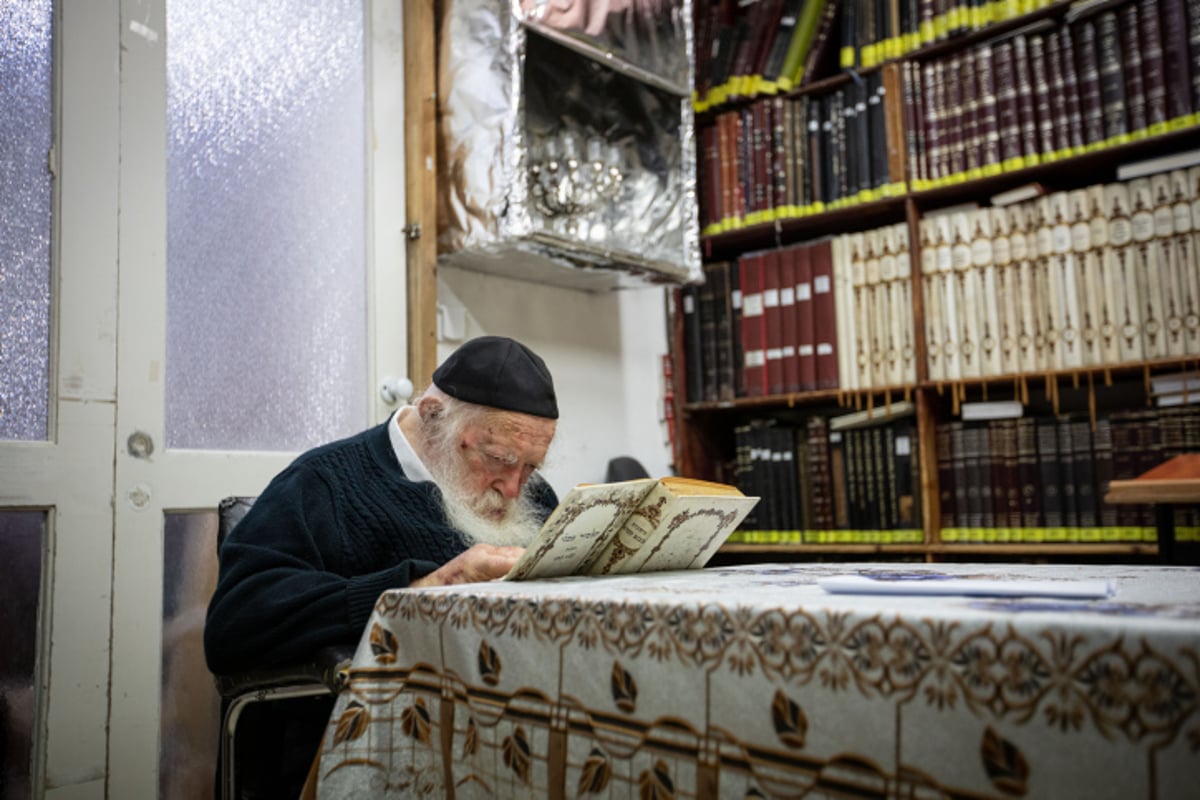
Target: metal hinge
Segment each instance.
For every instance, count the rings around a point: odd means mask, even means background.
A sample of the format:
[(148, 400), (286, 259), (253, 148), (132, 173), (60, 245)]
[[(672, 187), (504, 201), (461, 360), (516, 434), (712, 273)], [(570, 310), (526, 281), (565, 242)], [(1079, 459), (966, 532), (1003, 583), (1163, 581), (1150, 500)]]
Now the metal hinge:
[(420, 238), (421, 234), (421, 227), (420, 223), (410, 223), (402, 227), (402, 231), (409, 240), (416, 240)]

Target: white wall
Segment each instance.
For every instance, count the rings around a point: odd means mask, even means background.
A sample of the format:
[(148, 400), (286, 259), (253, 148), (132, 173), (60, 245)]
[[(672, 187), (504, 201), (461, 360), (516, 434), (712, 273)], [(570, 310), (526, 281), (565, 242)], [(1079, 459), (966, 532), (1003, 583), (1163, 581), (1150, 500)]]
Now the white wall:
[(543, 474), (560, 495), (577, 483), (603, 481), (608, 460), (621, 454), (636, 457), (653, 477), (670, 474), (670, 453), (662, 417), (662, 357), (667, 351), (664, 289), (648, 288), (592, 293), (546, 286), (442, 265), (438, 281), (439, 305), (465, 310), (465, 323), (453, 341), (443, 337), (438, 346), (439, 362), (466, 338), (485, 334), (509, 336), (525, 343), (545, 360), (555, 381), (560, 413), (558, 432)]

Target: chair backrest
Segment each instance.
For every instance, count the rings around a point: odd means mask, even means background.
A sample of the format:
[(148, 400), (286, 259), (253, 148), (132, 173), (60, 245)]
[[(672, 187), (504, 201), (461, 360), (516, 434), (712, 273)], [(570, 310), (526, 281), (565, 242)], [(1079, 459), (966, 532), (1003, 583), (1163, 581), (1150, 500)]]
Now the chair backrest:
[(610, 483), (650, 477), (649, 473), (637, 459), (627, 456), (620, 456), (612, 459), (608, 462), (606, 477), (606, 482)]
[(229, 533), (245, 515), (253, 504), (256, 498), (251, 496), (230, 496), (222, 499), (218, 506), (218, 519), (217, 546), (218, 550)]

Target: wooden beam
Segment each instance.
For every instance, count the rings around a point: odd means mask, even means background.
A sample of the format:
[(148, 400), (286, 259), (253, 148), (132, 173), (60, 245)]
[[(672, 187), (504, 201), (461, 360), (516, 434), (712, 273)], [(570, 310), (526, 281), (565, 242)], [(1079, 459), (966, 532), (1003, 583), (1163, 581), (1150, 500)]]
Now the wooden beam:
[(436, 77), (437, 61), (435, 0), (403, 0), (404, 15), (406, 198), (408, 243), (406, 257), (408, 300), (408, 369), (410, 378), (419, 392), (428, 385), (437, 362), (436, 317), (437, 292), (436, 273), (437, 246), (436, 193), (436, 120), (437, 108)]

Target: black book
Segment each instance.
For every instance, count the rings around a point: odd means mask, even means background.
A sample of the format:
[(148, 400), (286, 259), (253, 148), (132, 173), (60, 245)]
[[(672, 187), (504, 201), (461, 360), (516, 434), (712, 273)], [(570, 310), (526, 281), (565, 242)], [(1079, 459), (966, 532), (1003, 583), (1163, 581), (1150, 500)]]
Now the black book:
[[(1148, 128), (1147, 110), (1139, 29), (1140, 12), (1136, 4), (1131, 3), (1119, 9), (1120, 31), (1123, 59), (1123, 74), (1125, 83), (1126, 109), (1129, 131), (1134, 132)], [(1102, 120), (1102, 109), (1098, 114)]]
[(1189, 115), (1193, 110), (1189, 50), (1189, 22), (1187, 18), (1186, 0), (1159, 0), (1160, 4), (1163, 38), (1162, 42), (1164, 77), (1167, 93), (1167, 119), (1177, 119)]
[(1158, 0), (1137, 0), (1136, 4), (1139, 12), (1138, 30), (1140, 39), (1140, 47), (1142, 78), (1145, 94), (1146, 121), (1149, 126), (1160, 125), (1168, 120), (1167, 89), (1163, 56), (1161, 24), (1158, 5)]
[[(876, 71), (869, 76), (868, 80), (873, 85), (868, 101), (868, 150), (870, 154), (871, 170), (871, 179), (867, 188), (880, 188), (891, 182), (894, 178), (889, 173), (886, 120), (885, 110), (886, 92), (882, 71)], [(903, 176), (896, 176), (897, 181)]]
[[(1060, 493), (1064, 528), (1075, 529), (1079, 527), (1076, 474), (1074, 456), (1074, 437), (1073, 422), (1069, 415), (1060, 415), (1056, 421), (1058, 444), (1058, 456), (1060, 475)], [(1074, 531), (1070, 535), (1075, 536)]]
[(744, 380), (742, 334), (742, 295), (740, 285), (740, 261), (736, 259), (729, 262), (728, 267), (728, 275), (730, 322), (730, 334), (734, 397), (746, 397), (746, 389)]
[(1080, 100), (1078, 76), (1071, 29), (1064, 25), (1058, 32), (1062, 74), (1063, 78), (1063, 93), (1066, 111), (1069, 145), (1073, 148), (1080, 148), (1084, 147), (1082, 108)]
[(1021, 147), (1023, 155), (1027, 158), (1036, 157), (1039, 152), (1038, 123), (1027, 37), (1022, 34), (1013, 38), (1013, 62), (1021, 135)]
[(938, 502), (940, 518), (940, 528), (945, 529), (955, 529), (960, 527), (956, 511), (955, 492), (954, 456), (952, 442), (952, 430), (950, 424), (943, 424), (936, 426), (935, 441), (938, 488)]
[(717, 319), (715, 290), (716, 288), (709, 269), (704, 267), (705, 281), (694, 290), (700, 330), (702, 380), (702, 399), (707, 402), (714, 402), (718, 399), (717, 328)]
[(1082, 529), (1093, 529), (1099, 526), (1099, 513), (1096, 480), (1096, 467), (1092, 444), (1091, 422), (1088, 418), (1071, 421), (1072, 458), (1075, 484), (1075, 498), (1078, 526)]
[(699, 287), (693, 284), (689, 284), (682, 287), (679, 294), (679, 306), (683, 315), (683, 321), (685, 356), (685, 379), (688, 402), (701, 402), (704, 398), (704, 385), (703, 338), (699, 308)]
[(1106, 138), (1111, 138), (1128, 132), (1125, 108), (1125, 92), (1122, 68), (1122, 54), (1117, 18), (1115, 12), (1106, 12), (1099, 16), (1097, 22), (1097, 36), (1101, 94)]
[(775, 33), (767, 55), (762, 74), (763, 79), (767, 81), (774, 81), (781, 77), (780, 73), (784, 63), (798, 21), (802, 10), (805, 4), (805, 0), (784, 0)]
[(1043, 526), (1048, 530), (1063, 529), (1065, 522), (1062, 498), (1062, 480), (1058, 444), (1057, 420), (1051, 418), (1037, 419), (1036, 429), (1037, 439), (1037, 454), (1040, 476)]
[(1038, 428), (1037, 421), (1029, 416), (1016, 419), (1016, 437), (1018, 481), (1020, 486), (1020, 499), (1021, 511), (1020, 526), (1024, 528), (1037, 528), (1045, 526), (1042, 511), (1041, 473), (1038, 450)]

